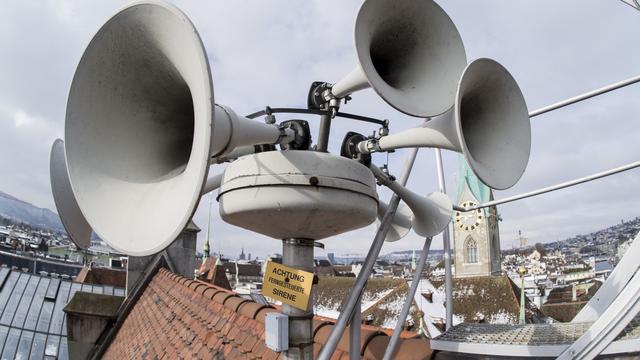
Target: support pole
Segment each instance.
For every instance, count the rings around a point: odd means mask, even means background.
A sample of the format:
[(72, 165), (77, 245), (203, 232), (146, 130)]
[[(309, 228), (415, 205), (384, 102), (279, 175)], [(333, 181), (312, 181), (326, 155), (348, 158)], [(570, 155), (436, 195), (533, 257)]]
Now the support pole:
[[(442, 234), (443, 238), (445, 277), (445, 291), (446, 313), (446, 330), (449, 330), (453, 325), (453, 308), (452, 285), (451, 258), (451, 249), (449, 225), (447, 225)], [(435, 153), (439, 187), (439, 191), (446, 194), (446, 189), (443, 168), (442, 158), (440, 149), (435, 148)]]
[(431, 237), (426, 237), (423, 247), (413, 278), (410, 289), (407, 295), (402, 309), (395, 328), (384, 355), (383, 360), (391, 360), (395, 354), (396, 349), (404, 323), (407, 317), (421, 278), (426, 260), (430, 247), (432, 239)]
[[(286, 304), (282, 305), (282, 313), (289, 317), (289, 350), (283, 353), (283, 359), (296, 359), (311, 360), (313, 356), (313, 345), (312, 330), (313, 308), (314, 301), (312, 290), (307, 309), (301, 310)], [(314, 244), (313, 240), (292, 238), (283, 240), (283, 264), (292, 267), (313, 273), (313, 263)]]
[(332, 119), (331, 115), (321, 115), (319, 127), (318, 139), (317, 144), (317, 151), (322, 152), (327, 152), (328, 148), (328, 144), (330, 132), (331, 123)]
[(357, 300), (356, 306), (353, 312), (349, 334), (349, 360), (360, 360), (360, 351), (361, 343), (360, 345), (361, 322), (361, 297), (358, 297), (358, 302)]
[(524, 280), (524, 276), (521, 276), (521, 293), (520, 302), (521, 302), (520, 306), (519, 323), (522, 325), (526, 324), (525, 323), (525, 291), (524, 293), (525, 287), (524, 289), (525, 284)]
[[(318, 360), (326, 360), (330, 359), (348, 323), (352, 317), (352, 313), (360, 298), (384, 242), (386, 235), (389, 230), (400, 199), (397, 195), (393, 194), (373, 241), (360, 272), (346, 302), (344, 309), (340, 314), (327, 340), (318, 357)], [(410, 152), (409, 156), (405, 163), (402, 173), (399, 179), (400, 184), (405, 185), (409, 176), (419, 148), (412, 148)]]
[(564, 100), (554, 104), (549, 105), (531, 112), (529, 113), (529, 117), (534, 117), (578, 102), (612, 91), (635, 83), (640, 82), (640, 76), (635, 76), (619, 82), (611, 84), (601, 88), (579, 95), (569, 99)]
[(493, 206), (527, 198), (551, 192), (595, 180), (612, 175), (632, 169), (640, 167), (640, 160), (632, 163), (619, 167), (573, 180), (536, 190), (522, 194), (488, 202), (468, 208), (459, 208), (453, 210), (464, 211), (470, 211)]

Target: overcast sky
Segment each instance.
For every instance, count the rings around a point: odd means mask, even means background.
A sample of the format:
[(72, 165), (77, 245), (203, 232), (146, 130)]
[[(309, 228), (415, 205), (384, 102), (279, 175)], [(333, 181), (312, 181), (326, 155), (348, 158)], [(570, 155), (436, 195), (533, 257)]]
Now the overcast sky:
[[(456, 23), (464, 41), (468, 60), (490, 56), (506, 66), (518, 82), (531, 110), (640, 73), (640, 12), (616, 0), (479, 1), (443, 0), (438, 2)], [(353, 23), (360, 1), (290, 1), (181, 1), (175, 3), (192, 19), (206, 46), (213, 71), (216, 102), (233, 107), (238, 113), (249, 113), (270, 106), (305, 107), (308, 87), (313, 80), (336, 82), (357, 64), (353, 44)], [(66, 99), (73, 74), (83, 50), (97, 29), (127, 1), (34, 1), (4, 0), (0, 20), (0, 140), (1, 190), (38, 206), (54, 209), (49, 183), (48, 160), (50, 145), (57, 136), (62, 138)], [(640, 84), (532, 119), (532, 150), (529, 165), (520, 183), (507, 191), (495, 192), (498, 199), (640, 160)], [(634, 170), (588, 184), (499, 207), (503, 220), (500, 224), (502, 248), (511, 248), (520, 229), (531, 243), (552, 241), (591, 231), (640, 215), (640, 170)], [(212, 249), (235, 257), (242, 247), (257, 256), (280, 251), (280, 242), (225, 224), (214, 210), (211, 235)], [(392, 132), (418, 125), (421, 120), (401, 115), (379, 99), (371, 89), (357, 93), (343, 111), (390, 119)], [(376, 229), (371, 226), (324, 241), (327, 252), (365, 254)], [(425, 149), (421, 150), (408, 187), (422, 195), (437, 189), (433, 150)], [(353, 130), (369, 133), (376, 128), (346, 120), (335, 120), (329, 149), (336, 154), (345, 131)], [(385, 245), (382, 252), (421, 248), (422, 238), (412, 234), (397, 242)], [(448, 190), (454, 192), (457, 173), (457, 156), (452, 153), (444, 153)], [(200, 234), (200, 246), (207, 233), (209, 196), (205, 196), (193, 220), (204, 230)], [(390, 169), (397, 175), (407, 151), (398, 151), (390, 156)], [(442, 248), (442, 240), (437, 236), (432, 248)], [(317, 134), (317, 118), (310, 117), (311, 126)], [(386, 161), (385, 155), (373, 158), (379, 165)], [(381, 198), (388, 199), (390, 193), (381, 190)], [(224, 166), (216, 166), (211, 173), (221, 172)]]

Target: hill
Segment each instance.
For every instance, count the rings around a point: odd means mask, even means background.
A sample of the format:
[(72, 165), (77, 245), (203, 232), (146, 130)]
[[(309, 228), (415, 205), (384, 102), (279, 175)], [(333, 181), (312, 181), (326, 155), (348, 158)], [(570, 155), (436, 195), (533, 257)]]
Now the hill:
[(1, 191), (0, 192), (0, 216), (16, 221), (27, 223), (35, 227), (40, 227), (60, 231), (64, 231), (60, 218), (55, 212), (45, 208), (40, 208)]

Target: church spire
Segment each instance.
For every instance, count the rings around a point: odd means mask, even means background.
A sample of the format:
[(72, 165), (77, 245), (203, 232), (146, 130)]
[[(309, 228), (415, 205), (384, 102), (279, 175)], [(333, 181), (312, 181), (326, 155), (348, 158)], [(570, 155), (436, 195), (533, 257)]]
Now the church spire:
[(459, 204), (466, 185), (473, 195), (479, 203), (484, 203), (490, 201), (491, 195), (491, 191), (489, 187), (480, 181), (472, 170), (463, 156), (459, 154), (459, 171), (457, 183), (457, 191), (456, 200)]

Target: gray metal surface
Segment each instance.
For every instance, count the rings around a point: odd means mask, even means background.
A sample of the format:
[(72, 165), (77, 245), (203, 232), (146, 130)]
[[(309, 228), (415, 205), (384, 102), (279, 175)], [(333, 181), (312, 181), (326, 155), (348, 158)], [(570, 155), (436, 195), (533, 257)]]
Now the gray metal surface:
[(606, 310), (592, 324), (587, 331), (583, 334), (559, 355), (558, 359), (562, 360), (579, 359), (592, 359), (599, 355), (617, 336), (640, 312), (640, 272), (635, 272), (635, 274)]
[[(502, 356), (509, 356), (538, 357), (551, 356), (556, 357), (587, 332), (593, 323), (587, 322), (583, 323), (530, 324), (522, 325), (494, 324), (480, 324), (464, 323), (456, 326), (439, 336), (431, 340), (430, 344), (434, 350)], [(640, 316), (636, 316), (601, 354), (615, 354), (623, 348), (623, 352), (634, 351), (640, 351)]]
[(596, 293), (574, 318), (571, 322), (577, 322), (596, 321), (607, 309), (628, 284), (630, 280), (640, 269), (640, 262), (637, 261), (640, 257), (640, 233), (637, 234), (628, 250), (604, 283)]
[(3, 359), (21, 358), (26, 359), (42, 359), (46, 357), (62, 359), (68, 359), (66, 316), (62, 309), (77, 291), (86, 291), (111, 295), (124, 296), (124, 290), (112, 286), (83, 284), (15, 271), (5, 268), (0, 268), (0, 279), (7, 277), (0, 289), (0, 352)]

